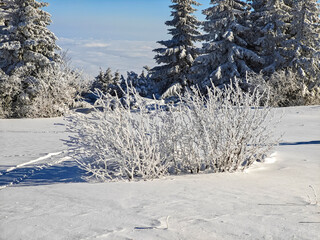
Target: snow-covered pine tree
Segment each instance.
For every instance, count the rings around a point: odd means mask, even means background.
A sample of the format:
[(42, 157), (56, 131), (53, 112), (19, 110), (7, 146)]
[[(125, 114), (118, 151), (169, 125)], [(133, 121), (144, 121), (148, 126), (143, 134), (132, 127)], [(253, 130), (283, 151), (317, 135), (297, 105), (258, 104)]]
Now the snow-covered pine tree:
[(174, 4), (169, 7), (173, 9), (171, 16), (173, 16), (172, 20), (165, 23), (167, 26), (174, 27), (168, 32), (173, 36), (171, 40), (157, 42), (165, 47), (153, 50), (158, 54), (155, 57), (157, 63), (162, 65), (151, 68), (152, 77), (155, 81), (160, 82), (162, 86), (160, 92), (162, 93), (171, 86), (175, 84), (179, 84), (184, 87), (190, 85), (189, 79), (190, 69), (194, 60), (197, 56), (196, 48), (194, 44), (198, 39), (200, 34), (197, 29), (200, 23), (193, 14), (197, 10), (192, 7), (201, 5), (196, 0), (171, 0)]
[(304, 79), (304, 83), (307, 84), (307, 88), (310, 90), (316, 85), (320, 86), (320, 21), (319, 17), (320, 13), (319, 9), (319, 5), (316, 0), (296, 0), (292, 2), (292, 12), (293, 20), (291, 26), (291, 32), (290, 32), (293, 37), (291, 42), (293, 50), (293, 56), (291, 60), (290, 66), (300, 77)]
[[(279, 99), (279, 105), (288, 102), (298, 104), (314, 104), (319, 103), (320, 81), (320, 73), (319, 66), (320, 62), (319, 29), (319, 8), (316, 0), (271, 0), (253, 0), (252, 5), (254, 9), (251, 20), (254, 24), (253, 31), (257, 34), (254, 43), (257, 52), (264, 58), (266, 63), (262, 69), (265, 78), (269, 83), (273, 92), (277, 92), (277, 99)], [(281, 102), (281, 98), (286, 100)], [(299, 101), (292, 100), (297, 98)]]
[(289, 63), (290, 56), (292, 56), (292, 50), (289, 41), (291, 38), (290, 32), (292, 16), (291, 13), (290, 0), (252, 0), (252, 6), (254, 10), (250, 15), (250, 18), (253, 25), (251, 30), (255, 33), (252, 44), (255, 48), (255, 52), (265, 59), (265, 63), (261, 70), (264, 75), (270, 75), (277, 71), (285, 68)]
[(0, 5), (0, 11), (2, 16), (5, 15), (3, 22), (6, 23), (0, 27), (0, 67), (6, 74), (10, 75), (18, 72), (22, 69), (28, 76), (33, 75), (51, 64), (60, 60), (60, 56), (54, 51), (60, 49), (56, 44), (57, 37), (46, 27), (51, 23), (51, 15), (48, 13), (41, 9), (49, 4), (35, 0), (3, 0), (2, 5)]
[(0, 2), (0, 29), (2, 30), (4, 28), (5, 24), (5, 22), (8, 16), (12, 10), (13, 5), (12, 4), (12, 0), (4, 0)]
[(205, 33), (202, 38), (207, 42), (203, 44), (202, 51), (203, 55), (199, 56), (195, 61), (192, 70), (195, 81), (200, 87), (205, 87), (211, 85), (211, 81), (215, 86), (222, 86), (231, 82), (237, 78), (245, 81), (247, 73), (253, 72), (261, 66), (264, 62), (250, 47), (248, 38), (251, 30), (249, 22), (247, 21), (250, 13), (250, 6), (243, 0), (211, 0), (212, 6), (204, 10), (202, 14), (206, 15), (206, 20), (203, 24), (203, 29)]
[(121, 75), (119, 71), (117, 71), (114, 73), (113, 82), (115, 84), (116, 84), (120, 83), (121, 77)]
[[(56, 44), (57, 37), (47, 28), (51, 21), (49, 13), (45, 12), (42, 8), (49, 4), (35, 0), (1, 0), (0, 7), (0, 107), (4, 117), (24, 117), (55, 116), (63, 113), (59, 109), (68, 105), (57, 93), (64, 89), (70, 101), (73, 102), (72, 97), (75, 97), (74, 88), (75, 82), (72, 84), (66, 81), (75, 81), (76, 77), (70, 69), (63, 66), (61, 56), (54, 51), (61, 49)], [(38, 104), (39, 99), (46, 99), (50, 95), (53, 99), (45, 104)], [(57, 82), (59, 77), (63, 78)], [(42, 86), (51, 86), (47, 88)], [(50, 112), (47, 108), (51, 108)], [(63, 88), (60, 86), (64, 84)]]
[[(119, 71), (116, 71), (113, 75), (111, 68), (107, 68), (107, 69), (104, 73), (101, 69), (99, 74), (95, 79), (91, 86), (91, 91), (95, 93), (96, 89), (100, 90), (102, 93), (106, 94), (110, 94), (114, 96), (116, 95), (120, 96), (122, 95), (122, 91), (120, 87), (122, 75), (120, 75)], [(87, 96), (93, 100), (97, 100), (97, 96), (94, 96), (90, 94)]]
[(93, 90), (97, 88), (98, 89), (102, 91), (103, 93), (107, 93), (109, 92), (109, 88), (111, 84), (114, 84), (114, 75), (113, 77), (111, 68), (108, 68), (104, 73), (101, 69), (99, 74), (95, 79), (95, 81), (94, 81), (92, 86)]
[(148, 93), (150, 93), (151, 92), (149, 88), (152, 87), (152, 81), (149, 77), (145, 75), (144, 71), (139, 75), (133, 71), (128, 71), (127, 74), (127, 78), (122, 77), (120, 85), (122, 90), (127, 93), (128, 89), (134, 88), (135, 90), (140, 96), (147, 97)]

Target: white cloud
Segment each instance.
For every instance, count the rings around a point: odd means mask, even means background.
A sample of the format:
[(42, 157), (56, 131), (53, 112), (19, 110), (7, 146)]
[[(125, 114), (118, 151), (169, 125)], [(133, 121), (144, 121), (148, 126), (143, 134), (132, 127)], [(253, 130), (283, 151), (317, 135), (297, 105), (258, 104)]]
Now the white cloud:
[(62, 38), (58, 38), (59, 45), (60, 44), (76, 44), (77, 41), (74, 39), (65, 38), (61, 37)]
[(93, 48), (103, 48), (108, 47), (111, 45), (107, 43), (91, 42), (89, 43), (84, 44), (84, 47)]
[(155, 41), (136, 41), (122, 40), (116, 41), (114, 40), (110, 41), (96, 40), (92, 39), (82, 40), (64, 38), (60, 38), (58, 45), (64, 50), (68, 50), (68, 53), (74, 66), (81, 69), (89, 75), (94, 76), (98, 75), (100, 69), (104, 70), (109, 67), (114, 71), (118, 70), (121, 74), (125, 74), (128, 71), (133, 71), (140, 73), (145, 65), (152, 67), (155, 65), (154, 57), (155, 53), (151, 51), (159, 46)]

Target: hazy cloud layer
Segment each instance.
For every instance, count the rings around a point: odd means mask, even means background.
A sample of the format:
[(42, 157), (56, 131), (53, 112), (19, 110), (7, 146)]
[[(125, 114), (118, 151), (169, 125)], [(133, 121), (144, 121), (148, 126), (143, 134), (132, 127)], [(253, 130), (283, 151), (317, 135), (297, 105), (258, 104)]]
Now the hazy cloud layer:
[(73, 66), (84, 70), (84, 72), (91, 76), (95, 76), (99, 74), (100, 68), (104, 70), (109, 67), (114, 71), (118, 70), (121, 74), (125, 74), (128, 71), (134, 71), (138, 73), (142, 71), (143, 66), (147, 65), (151, 67), (155, 65), (155, 62), (153, 58), (155, 53), (151, 51), (159, 46), (155, 41), (126, 41), (122, 40), (118, 41), (113, 40), (109, 41), (102, 41), (93, 39), (81, 40), (65, 38), (60, 38), (57, 43), (63, 50), (68, 51), (68, 55), (71, 59)]

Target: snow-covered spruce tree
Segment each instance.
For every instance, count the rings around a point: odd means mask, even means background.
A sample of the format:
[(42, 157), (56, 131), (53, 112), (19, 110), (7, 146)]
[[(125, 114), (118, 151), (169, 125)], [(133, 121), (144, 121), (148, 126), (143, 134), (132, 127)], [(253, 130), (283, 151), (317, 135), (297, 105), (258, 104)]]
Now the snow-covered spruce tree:
[(312, 89), (316, 86), (320, 87), (320, 20), (319, 16), (320, 14), (319, 5), (316, 0), (310, 0), (306, 1), (302, 0), (297, 0), (292, 2), (292, 12), (293, 20), (291, 26), (291, 34), (293, 38), (291, 42), (293, 46), (292, 47), (294, 51), (290, 66), (301, 78), (305, 79), (304, 83), (305, 83), (308, 90)]
[[(127, 74), (127, 78), (122, 77), (120, 85), (122, 92), (127, 92), (128, 90), (129, 89), (134, 88), (139, 95), (143, 97), (151, 98), (155, 98), (154, 97), (157, 93), (155, 89), (159, 89), (159, 85), (155, 81), (150, 75), (149, 72), (147, 73), (144, 71), (146, 70), (148, 71), (148, 67), (143, 67), (146, 68), (142, 71), (140, 75), (132, 71), (128, 71)], [(122, 93), (121, 98), (123, 95)]]
[[(149, 72), (151, 70), (146, 65), (140, 75), (132, 71), (127, 71), (127, 77), (125, 77), (118, 72), (112, 73), (112, 70), (109, 68), (104, 72), (101, 70), (99, 74), (95, 79), (91, 87), (91, 93), (87, 95), (88, 98), (94, 101), (98, 99), (100, 92), (121, 98), (125, 96), (128, 90), (129, 89), (134, 88), (139, 95), (143, 97), (154, 98), (153, 95), (157, 94), (154, 89), (158, 89), (158, 84), (153, 81), (155, 80), (151, 78)], [(145, 69), (147, 72), (146, 74)]]
[(212, 83), (217, 86), (221, 86), (233, 82), (236, 78), (240, 79), (244, 79), (248, 72), (253, 72), (261, 66), (264, 62), (250, 47), (248, 38), (251, 30), (249, 22), (247, 21), (250, 13), (250, 7), (244, 0), (211, 0), (212, 6), (204, 10), (202, 14), (206, 15), (206, 20), (203, 24), (203, 29), (205, 33), (202, 38), (207, 42), (203, 44), (202, 52), (203, 54), (196, 59), (192, 68), (194, 82), (204, 88)]
[(281, 70), (288, 66), (290, 57), (292, 54), (291, 44), (288, 42), (291, 38), (290, 31), (292, 17), (290, 3), (293, 0), (252, 0), (252, 6), (254, 10), (250, 15), (250, 19), (253, 25), (251, 30), (254, 32), (252, 44), (255, 52), (259, 54), (263, 58), (265, 62), (261, 69), (262, 73), (268, 77), (276, 71)]
[(28, 107), (32, 105), (34, 99), (40, 92), (41, 80), (37, 78), (49, 68), (59, 69), (54, 66), (56, 63), (61, 62), (61, 57), (55, 51), (60, 49), (55, 43), (57, 39), (53, 33), (47, 28), (51, 21), (49, 13), (41, 9), (49, 4), (33, 0), (4, 0), (0, 6), (0, 68), (2, 72), (0, 84), (2, 89), (10, 89), (13, 91), (1, 91), (2, 107), (9, 108), (3, 111), (12, 113), (5, 117), (23, 117), (27, 115)]
[(200, 4), (194, 0), (171, 0), (174, 4), (170, 6), (173, 10), (171, 15), (174, 18), (170, 21), (168, 21), (164, 24), (173, 28), (169, 29), (169, 33), (173, 36), (171, 40), (157, 42), (165, 47), (153, 50), (158, 54), (155, 57), (157, 63), (162, 65), (154, 67), (151, 71), (152, 77), (156, 81), (161, 82), (162, 88), (160, 91), (163, 92), (171, 86), (175, 84), (180, 84), (182, 88), (190, 85), (189, 76), (191, 67), (195, 58), (197, 57), (196, 48), (194, 44), (198, 39), (200, 34), (197, 29), (200, 23), (193, 14), (197, 10), (191, 5), (199, 6)]
[(30, 75), (34, 74), (49, 65), (60, 60), (60, 56), (54, 51), (60, 49), (56, 44), (57, 37), (46, 27), (51, 23), (50, 14), (41, 9), (49, 4), (32, 0), (5, 0), (4, 4), (2, 8), (7, 8), (10, 6), (11, 11), (7, 15), (5, 18), (5, 26), (1, 28), (0, 43), (0, 67), (6, 74), (10, 75), (20, 71), (21, 68)]
[(118, 72), (116, 77), (113, 76), (112, 71), (109, 67), (104, 73), (102, 70), (101, 70), (99, 74), (95, 79), (95, 80), (92, 85), (92, 90), (96, 89), (96, 88), (100, 90), (104, 93), (111, 93), (113, 87), (112, 86), (117, 84), (119, 80), (118, 77), (119, 79)]
[(14, 114), (15, 105), (17, 104), (17, 97), (21, 90), (21, 80), (18, 76), (14, 75), (10, 76), (6, 74), (0, 69), (0, 118), (7, 118), (13, 116)]
[(2, 117), (48, 117), (61, 115), (70, 107), (74, 107), (76, 97), (84, 88), (83, 80), (81, 74), (71, 69), (63, 55), (59, 55), (54, 51), (59, 49), (55, 42), (57, 38), (47, 28), (51, 21), (49, 14), (41, 9), (48, 4), (43, 2), (39, 2), (35, 0), (6, 0), (0, 5), (2, 22), (1, 23), (0, 46), (0, 97)]
[[(11, 105), (13, 93), (17, 92), (19, 89), (19, 83), (18, 79), (9, 79), (9, 76), (5, 74), (5, 73), (0, 67), (0, 118), (3, 118), (11, 114)], [(14, 7), (13, 2), (12, 0), (4, 0), (0, 2), (0, 40), (4, 38), (8, 35), (8, 26), (11, 15)], [(4, 61), (6, 59), (3, 57), (1, 57), (3, 54), (0, 49), (0, 60)], [(10, 82), (12, 84), (7, 84)]]
[(254, 11), (251, 15), (251, 19), (254, 24), (254, 31), (257, 37), (254, 42), (256, 51), (264, 58), (266, 63), (262, 70), (264, 76), (272, 90), (275, 95), (274, 99), (278, 99), (278, 103), (274, 102), (274, 105), (282, 106), (312, 104), (319, 103), (319, 83), (320, 79), (319, 62), (319, 8), (316, 0), (307, 1), (301, 0), (275, 0), (271, 1), (261, 0), (253, 0), (252, 4)]

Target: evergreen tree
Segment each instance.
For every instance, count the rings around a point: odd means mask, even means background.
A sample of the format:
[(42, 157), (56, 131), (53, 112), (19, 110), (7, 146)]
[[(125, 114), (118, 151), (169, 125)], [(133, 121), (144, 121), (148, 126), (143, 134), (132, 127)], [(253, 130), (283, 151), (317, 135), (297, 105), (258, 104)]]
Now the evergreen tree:
[(0, 7), (0, 11), (3, 18), (4, 25), (1, 26), (0, 31), (0, 67), (6, 74), (10, 75), (21, 70), (26, 71), (28, 75), (33, 75), (51, 64), (60, 60), (60, 56), (54, 51), (60, 49), (55, 43), (57, 39), (55, 35), (46, 27), (51, 23), (50, 14), (41, 9), (49, 4), (32, 0), (2, 0), (4, 1)]
[(120, 83), (121, 77), (121, 73), (120, 75), (119, 71), (116, 71), (114, 75), (113, 82), (113, 84), (117, 84)]
[(114, 78), (112, 74), (112, 71), (109, 67), (104, 73), (101, 69), (99, 75), (96, 77), (92, 87), (93, 89), (97, 88), (103, 92), (103, 93), (107, 93), (109, 88), (110, 83), (111, 84), (113, 84), (114, 81), (113, 80)]
[(293, 71), (298, 73), (300, 77), (304, 79), (309, 89), (313, 88), (315, 85), (320, 84), (320, 21), (319, 17), (320, 13), (318, 4), (316, 0), (310, 0), (306, 1), (302, 0), (297, 0), (292, 2), (292, 14), (293, 18), (291, 32), (293, 36), (292, 42), (293, 55), (291, 60), (290, 67), (292, 67)]
[(319, 43), (319, 8), (316, 0), (253, 0), (252, 3), (254, 10), (251, 16), (251, 21), (254, 23), (253, 30), (256, 34), (253, 44), (257, 53), (265, 59), (265, 64), (261, 70), (264, 76), (271, 88), (271, 92), (276, 93), (275, 95), (278, 100), (278, 105), (302, 104), (319, 103), (320, 82), (319, 67), (320, 48)]
[(290, 32), (292, 16), (291, 13), (290, 0), (285, 1), (283, 0), (252, 0), (252, 6), (254, 10), (251, 14), (251, 21), (253, 24), (252, 31), (254, 32), (253, 45), (256, 53), (257, 53), (264, 58), (265, 62), (261, 69), (264, 75), (270, 75), (277, 71), (285, 68), (289, 63), (290, 56), (292, 56), (292, 52), (291, 45), (289, 41), (291, 38)]
[(27, 112), (32, 110), (32, 105), (39, 94), (44, 94), (41, 89), (44, 84), (51, 85), (47, 82), (50, 78), (41, 79), (46, 73), (55, 70), (60, 69), (57, 63), (61, 63), (61, 56), (54, 51), (60, 49), (55, 43), (57, 39), (55, 36), (47, 27), (51, 22), (49, 13), (41, 9), (49, 4), (33, 0), (2, 0), (0, 4), (0, 104), (5, 117), (24, 117), (31, 114)]
[(250, 7), (244, 0), (211, 0), (211, 7), (202, 11), (206, 16), (206, 20), (203, 24), (203, 29), (205, 33), (202, 38), (206, 41), (202, 48), (202, 55), (197, 58), (192, 69), (196, 83), (203, 87), (213, 84), (217, 86), (222, 86), (231, 82), (238, 78), (245, 79), (247, 73), (253, 72), (261, 66), (264, 62), (254, 51), (250, 50), (249, 39), (251, 29), (248, 21), (248, 17), (250, 13)]
[(172, 85), (178, 83), (185, 87), (190, 85), (189, 79), (190, 69), (194, 60), (197, 56), (196, 49), (193, 43), (198, 40), (200, 34), (197, 29), (200, 23), (193, 14), (197, 10), (192, 7), (192, 5), (199, 6), (200, 4), (194, 0), (171, 0), (174, 4), (170, 6), (173, 10), (171, 16), (173, 16), (173, 20), (165, 22), (165, 24), (174, 28), (169, 29), (169, 33), (173, 36), (171, 40), (157, 42), (165, 47), (153, 50), (158, 53), (155, 57), (157, 63), (163, 65), (154, 67), (151, 71), (152, 77), (155, 81), (161, 81), (163, 86), (161, 90), (163, 92)]

